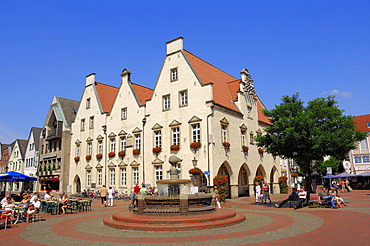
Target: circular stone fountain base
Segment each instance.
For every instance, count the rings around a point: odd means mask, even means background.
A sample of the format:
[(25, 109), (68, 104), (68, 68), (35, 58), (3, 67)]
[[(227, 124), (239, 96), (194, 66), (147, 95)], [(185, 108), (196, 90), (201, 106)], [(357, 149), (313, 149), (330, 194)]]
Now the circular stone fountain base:
[(104, 219), (103, 223), (107, 226), (119, 229), (151, 231), (168, 231), (191, 230), (209, 229), (228, 226), (243, 222), (246, 217), (245, 215), (228, 209), (219, 209), (215, 212), (206, 214), (202, 214), (183, 216), (153, 216), (134, 214), (132, 211), (120, 212)]

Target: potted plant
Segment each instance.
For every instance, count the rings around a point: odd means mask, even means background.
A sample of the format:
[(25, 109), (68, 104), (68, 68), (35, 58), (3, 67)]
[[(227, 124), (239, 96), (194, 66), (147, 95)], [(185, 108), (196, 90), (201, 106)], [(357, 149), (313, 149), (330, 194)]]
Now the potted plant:
[(133, 155), (139, 155), (140, 153), (140, 149), (133, 149)]
[(102, 154), (97, 154), (96, 157), (98, 160), (102, 159)]
[(257, 175), (254, 179), (253, 183), (255, 184), (256, 183), (260, 184), (264, 181), (264, 177), (261, 175)]
[(258, 148), (258, 151), (261, 156), (264, 152), (265, 151), (261, 148)]
[(202, 173), (201, 169), (200, 169), (196, 167), (194, 168), (193, 168), (189, 170), (189, 174), (193, 175), (197, 176), (195, 175), (200, 175)]
[(224, 142), (221, 144), (225, 147), (223, 148), (228, 148), (226, 149), (230, 148), (230, 145), (232, 145), (228, 142)]
[(85, 159), (86, 157), (86, 160), (91, 160), (92, 156), (90, 155), (86, 155)]
[(242, 151), (244, 152), (248, 152), (249, 148), (248, 146), (242, 145)]
[(152, 153), (158, 153), (162, 151), (162, 148), (158, 146), (156, 147), (154, 147), (152, 151), (154, 152)]
[(180, 146), (178, 145), (171, 145), (170, 150), (173, 151), (178, 151), (180, 148)]
[(122, 150), (118, 152), (118, 155), (123, 158), (124, 158), (126, 154), (125, 150)]
[(201, 147), (201, 143), (199, 142), (193, 142), (190, 144), (190, 148), (194, 149), (195, 150), (196, 150)]
[(108, 155), (110, 157), (114, 157), (115, 156), (115, 152), (109, 152)]
[(294, 178), (299, 176), (298, 173), (291, 173), (291, 177), (293, 177)]
[[(81, 157), (77, 156), (73, 158), (75, 159), (74, 160), (77, 162), (81, 159), (79, 158)], [(45, 169), (44, 171), (46, 171)]]
[(213, 181), (215, 190), (217, 190), (217, 198), (218, 198), (220, 202), (225, 202), (226, 198), (226, 190), (227, 180), (227, 176), (223, 175), (218, 175), (214, 177)]
[(282, 177), (279, 177), (278, 182), (280, 190), (281, 195), (282, 194), (284, 194), (288, 193), (288, 188), (287, 181), (288, 177), (284, 176), (280, 176)]

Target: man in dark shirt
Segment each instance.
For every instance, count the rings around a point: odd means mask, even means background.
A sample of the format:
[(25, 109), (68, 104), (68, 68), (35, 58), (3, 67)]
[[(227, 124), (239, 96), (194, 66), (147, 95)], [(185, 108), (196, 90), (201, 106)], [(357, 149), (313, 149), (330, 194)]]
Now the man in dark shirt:
[(289, 201), (293, 201), (296, 200), (298, 193), (296, 189), (297, 188), (292, 188), (292, 192), (291, 193), (288, 197), (288, 198), (284, 200), (279, 204), (275, 204), (275, 207), (280, 208), (286, 203)]

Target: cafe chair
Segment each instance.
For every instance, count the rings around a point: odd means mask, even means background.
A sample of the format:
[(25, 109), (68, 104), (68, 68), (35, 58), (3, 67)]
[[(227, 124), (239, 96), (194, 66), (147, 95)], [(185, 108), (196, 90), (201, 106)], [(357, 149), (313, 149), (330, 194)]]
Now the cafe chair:
[(4, 228), (6, 229), (9, 223), (13, 228), (12, 220), (13, 214), (13, 210), (7, 210), (9, 211), (2, 212), (0, 215), (0, 221), (3, 222), (4, 222), (4, 226), (5, 226)]

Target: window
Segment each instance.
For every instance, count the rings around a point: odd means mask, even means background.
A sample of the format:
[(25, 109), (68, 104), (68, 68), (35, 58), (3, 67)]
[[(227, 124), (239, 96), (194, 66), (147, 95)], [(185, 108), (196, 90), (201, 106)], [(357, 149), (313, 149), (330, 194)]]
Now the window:
[(87, 98), (86, 103), (86, 109), (89, 109), (91, 106), (91, 98)]
[(121, 120), (123, 120), (127, 119), (127, 108), (122, 108), (121, 111)]
[(192, 127), (192, 142), (200, 142), (200, 125), (198, 122), (197, 124), (193, 124)]
[(241, 144), (242, 146), (246, 145), (246, 131), (242, 130), (241, 130)]
[(160, 180), (162, 180), (163, 179), (162, 166), (156, 166), (155, 169), (155, 176), (157, 181)]
[(357, 163), (362, 163), (362, 161), (361, 157), (354, 157), (354, 162)]
[(367, 122), (367, 127), (370, 128), (370, 122)]
[(120, 150), (126, 150), (126, 137), (121, 137), (120, 142)]
[(163, 110), (169, 110), (170, 108), (170, 95), (167, 95), (163, 96)]
[(250, 144), (254, 144), (254, 136), (252, 131), (250, 134)]
[(115, 169), (110, 169), (110, 186), (115, 186)]
[(174, 127), (176, 128), (172, 128), (172, 145), (180, 145), (180, 132), (179, 127)]
[(98, 185), (98, 186), (102, 186), (102, 170), (98, 170), (98, 183), (97, 181)]
[(363, 139), (360, 143), (360, 149), (363, 150), (368, 150), (368, 146), (367, 139)]
[(365, 163), (370, 163), (370, 156), (362, 156), (362, 162)]
[(247, 107), (247, 116), (248, 118), (252, 118), (252, 113), (251, 115), (252, 109), (252, 107), (248, 106)]
[(45, 153), (44, 152), (44, 145), (42, 145), (41, 148), (41, 154)]
[(87, 182), (87, 186), (91, 186), (91, 170), (87, 170), (86, 177)]
[(135, 134), (135, 149), (140, 149), (141, 147), (141, 135), (139, 134)]
[(133, 174), (133, 183), (134, 185), (138, 183), (139, 183), (139, 172), (138, 167), (134, 167), (132, 168)]
[(104, 142), (100, 141), (98, 143), (98, 154), (103, 154), (103, 143)]
[(94, 116), (91, 116), (89, 122), (89, 128), (92, 129), (94, 128)]
[(92, 144), (90, 141), (87, 145), (87, 155), (92, 155)]
[(242, 169), (242, 176), (241, 174), (242, 178), (241, 176), (242, 180), (242, 184), (244, 185), (247, 184), (247, 174), (245, 169), (243, 167)]
[(81, 131), (84, 131), (85, 129), (85, 119), (81, 119)]
[(126, 186), (127, 184), (127, 175), (126, 168), (121, 168), (120, 171), (121, 171), (121, 175), (120, 186)]
[(80, 156), (80, 145), (77, 145), (76, 148), (76, 156)]
[(170, 72), (171, 80), (172, 81), (177, 81), (178, 79), (178, 72), (177, 68), (173, 68), (173, 70), (172, 68)]
[(188, 104), (188, 97), (187, 90), (183, 91), (181, 91), (180, 94), (180, 106), (187, 106)]
[(110, 152), (115, 152), (116, 142), (114, 138), (110, 139)]
[(221, 141), (223, 142), (227, 142), (227, 126), (225, 125), (221, 125)]
[(155, 140), (154, 138), (155, 142), (155, 146), (153, 147), (161, 147), (161, 131), (156, 131), (154, 132)]

